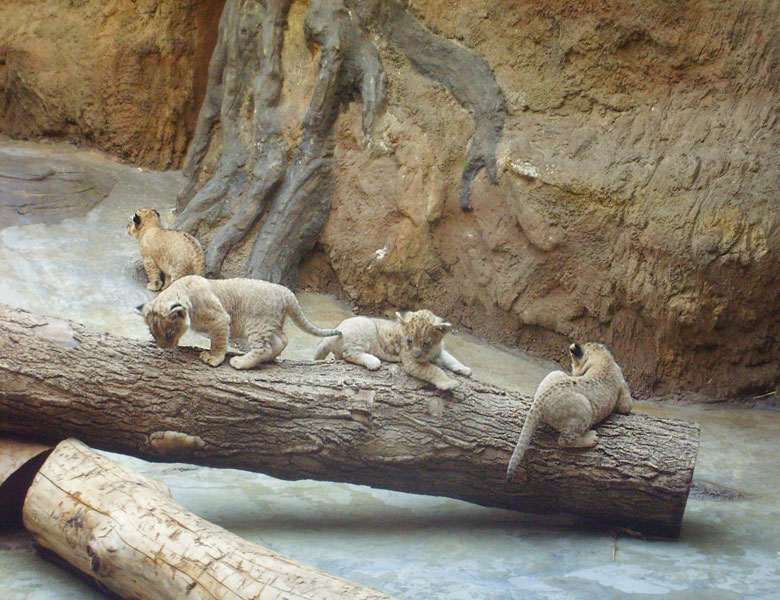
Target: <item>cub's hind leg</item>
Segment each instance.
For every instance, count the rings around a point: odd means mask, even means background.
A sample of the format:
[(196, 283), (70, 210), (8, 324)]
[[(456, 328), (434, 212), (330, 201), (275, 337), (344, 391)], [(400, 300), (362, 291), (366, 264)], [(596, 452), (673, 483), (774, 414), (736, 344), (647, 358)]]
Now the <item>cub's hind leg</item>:
[(633, 401), (630, 393), (626, 385), (619, 390), (618, 398), (615, 409), (618, 413), (627, 414), (631, 412)]
[(591, 404), (583, 394), (574, 393), (558, 400), (548, 410), (552, 413), (549, 422), (559, 432), (558, 445), (562, 447), (575, 448), (586, 448), (596, 446), (598, 439), (596, 432), (590, 429), (593, 422), (593, 409)]
[(348, 361), (365, 367), (370, 370), (377, 370), (381, 365), (381, 360), (372, 354), (358, 350), (343, 350), (342, 355), (343, 359)]
[(143, 266), (148, 278), (149, 282), (146, 286), (148, 290), (156, 292), (162, 289), (163, 283), (161, 276), (162, 272), (155, 262), (151, 257), (145, 257), (143, 260)]
[(284, 333), (280, 332), (274, 334), (271, 338), (271, 343), (272, 351), (271, 356), (269, 360), (274, 358), (278, 356), (286, 347), (288, 343), (288, 338)]
[(264, 334), (255, 334), (248, 336), (248, 343), (250, 347), (250, 351), (243, 355), (235, 356), (230, 359), (230, 363), (233, 368), (240, 369), (249, 369), (254, 367), (263, 362), (270, 360), (277, 355), (273, 351), (278, 350), (277, 354), (282, 351), (284, 347), (281, 343), (281, 339), (271, 331)]
[(326, 358), (333, 351), (331, 347), (334, 340), (339, 339), (335, 337), (329, 337), (323, 339), (318, 345), (315, 351), (314, 360), (322, 360)]
[(570, 433), (561, 433), (558, 439), (558, 445), (562, 447), (575, 448), (587, 448), (594, 447), (598, 441), (598, 436), (595, 430), (587, 430), (584, 434)]

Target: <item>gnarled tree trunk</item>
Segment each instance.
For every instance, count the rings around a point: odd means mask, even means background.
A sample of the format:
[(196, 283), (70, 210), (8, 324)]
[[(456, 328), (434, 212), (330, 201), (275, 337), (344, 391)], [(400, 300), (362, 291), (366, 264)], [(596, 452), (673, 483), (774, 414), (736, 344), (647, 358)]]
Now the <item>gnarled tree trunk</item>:
[(540, 427), (512, 485), (505, 484), (506, 467), (530, 399), (461, 377), (459, 387), (446, 394), (407, 376), (395, 364), (374, 373), (344, 362), (303, 363), (284, 361), (251, 371), (237, 371), (226, 364), (216, 369), (203, 365), (194, 349), (161, 350), (151, 343), (89, 332), (81, 325), (35, 315), (0, 305), (0, 431), (49, 443), (71, 435), (99, 448), (155, 460), (170, 460), (259, 471), (285, 479), (309, 478), (356, 483), (382, 488), (456, 498), (487, 506), (534, 512), (564, 512), (633, 527), (649, 534), (677, 537), (690, 487), (699, 440), (697, 424), (640, 415), (614, 415), (598, 426), (599, 444), (593, 449), (574, 451), (559, 449), (552, 429)]
[[(219, 38), (209, 66), (208, 89), (184, 166), (186, 182), (177, 201), (182, 210), (174, 227), (197, 234), (205, 228), (217, 227), (205, 249), (207, 274), (218, 274), (228, 252), (261, 223), (246, 269), (247, 275), (289, 285), (295, 282), (298, 262), (313, 246), (329, 213), (333, 159), (333, 127), (341, 107), (358, 94), (362, 101), (363, 136), (368, 139), (384, 104), (386, 76), (379, 54), (368, 33), (381, 34), (405, 54), (420, 72), (443, 83), (460, 103), (473, 112), (477, 124), (464, 165), (460, 198), (462, 209), (468, 210), (471, 180), (485, 166), (491, 182), (496, 183), (495, 147), (501, 136), (506, 112), (503, 97), (485, 60), (466, 49), (436, 36), (416, 21), (397, 0), (312, 0), (303, 26), (307, 41), (320, 49), (317, 80), (302, 127), (301, 142), (292, 149), (280, 132), (278, 109), (283, 80), (281, 61), (283, 34), (291, 0), (227, 0), (219, 27)], [(210, 150), (219, 153), (218, 165), (204, 184), (204, 159)]]

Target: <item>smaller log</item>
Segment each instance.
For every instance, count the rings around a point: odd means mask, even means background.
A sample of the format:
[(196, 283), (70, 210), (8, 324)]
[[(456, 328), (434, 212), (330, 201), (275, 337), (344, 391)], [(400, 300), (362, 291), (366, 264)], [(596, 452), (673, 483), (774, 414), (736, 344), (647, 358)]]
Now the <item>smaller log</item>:
[(250, 543), (190, 513), (174, 502), (167, 487), (125, 468), (73, 438), (57, 444), (31, 483), (22, 511), (24, 525), (39, 544), (123, 598), (208, 600), (271, 599), (381, 599), (390, 596), (328, 574)]

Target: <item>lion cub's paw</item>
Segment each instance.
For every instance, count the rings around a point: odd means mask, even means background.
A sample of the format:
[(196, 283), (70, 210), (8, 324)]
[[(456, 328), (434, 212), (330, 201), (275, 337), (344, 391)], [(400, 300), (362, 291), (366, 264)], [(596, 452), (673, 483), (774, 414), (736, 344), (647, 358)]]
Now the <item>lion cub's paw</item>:
[(452, 379), (446, 378), (446, 379), (435, 383), (436, 387), (440, 390), (444, 391), (451, 390), (458, 386), (458, 382)]
[(243, 355), (232, 357), (229, 362), (232, 367), (239, 370), (249, 369), (255, 366), (256, 362), (248, 359)]
[(374, 371), (379, 369), (381, 365), (381, 360), (376, 357), (371, 356), (365, 359), (365, 367), (370, 370)]
[(598, 441), (598, 436), (596, 430), (590, 430), (582, 437), (582, 443), (583, 447), (593, 447), (597, 445)]
[(220, 365), (224, 361), (225, 355), (224, 353), (216, 354), (212, 354), (212, 351), (206, 350), (200, 353), (200, 359), (207, 364), (213, 367)]
[(146, 286), (148, 290), (155, 292), (160, 291), (163, 285), (162, 281), (159, 280), (155, 282), (149, 282)]
[(464, 376), (470, 377), (472, 373), (472, 369), (468, 367), (463, 366), (463, 367), (456, 370), (457, 373)]

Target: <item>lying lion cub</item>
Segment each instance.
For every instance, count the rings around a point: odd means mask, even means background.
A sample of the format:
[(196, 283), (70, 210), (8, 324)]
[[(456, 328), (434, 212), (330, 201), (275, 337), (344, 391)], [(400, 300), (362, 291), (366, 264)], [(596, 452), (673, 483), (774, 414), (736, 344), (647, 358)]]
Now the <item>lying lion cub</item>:
[(249, 369), (280, 354), (289, 342), (282, 329), (287, 315), (305, 332), (321, 337), (342, 335), (338, 330), (317, 328), (304, 315), (295, 295), (286, 287), (257, 279), (242, 279), (208, 280), (199, 276), (186, 276), (176, 281), (156, 297), (137, 309), (143, 315), (158, 346), (168, 349), (176, 347), (181, 337), (189, 327), (210, 337), (212, 347), (199, 355), (202, 361), (216, 367), (224, 361), (228, 340), (246, 340), (251, 350), (245, 354), (231, 358), (230, 365), (237, 369)]
[(468, 377), (472, 370), (462, 364), (443, 348), (443, 338), (452, 326), (428, 310), (420, 310), (415, 312), (396, 313), (397, 321), (359, 316), (345, 319), (337, 327), (344, 334), (340, 337), (332, 337), (322, 341), (315, 351), (315, 360), (325, 359), (331, 351), (335, 356), (373, 370), (379, 369), (382, 360), (402, 363), (404, 370), (411, 375), (430, 383), (442, 390), (453, 389), (458, 382), (449, 378), (436, 364)]
[[(139, 240), (143, 265), (149, 280), (147, 287), (151, 292), (167, 288), (172, 282), (187, 275), (204, 275), (204, 255), (200, 244), (196, 238), (185, 232), (163, 229), (159, 214), (155, 209), (142, 208), (135, 212), (126, 232)], [(164, 273), (165, 281), (164, 285), (160, 274)]]

